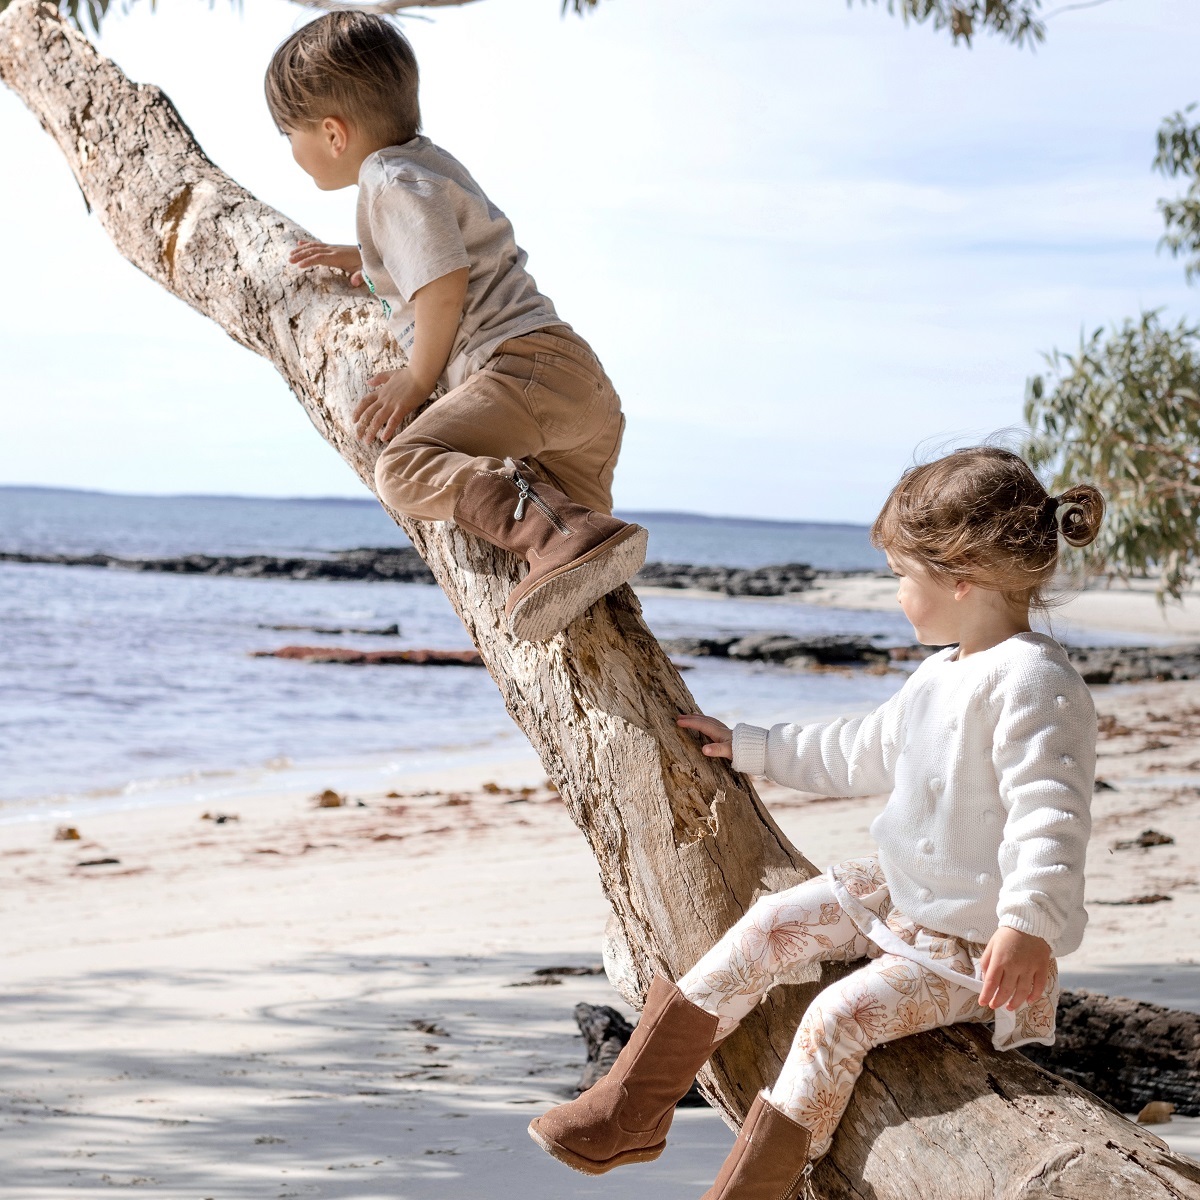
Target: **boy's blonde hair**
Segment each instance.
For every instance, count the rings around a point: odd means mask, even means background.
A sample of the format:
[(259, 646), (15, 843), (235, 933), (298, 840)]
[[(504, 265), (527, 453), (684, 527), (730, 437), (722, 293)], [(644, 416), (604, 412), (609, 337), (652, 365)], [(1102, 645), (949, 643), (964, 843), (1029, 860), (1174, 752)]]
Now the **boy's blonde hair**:
[(301, 27), (275, 50), (265, 76), (266, 101), (276, 126), (284, 133), (311, 127), (330, 115), (340, 117), (370, 137), (395, 146), (415, 138), (421, 124), (418, 96), (418, 66), (410, 43), (391, 23), (380, 17), (353, 11), (340, 11), (325, 15)]
[(948, 585), (962, 580), (1002, 594), (1011, 602), (1044, 609), (1048, 604), (1045, 593), (1058, 564), (1058, 538), (1078, 548), (1096, 539), (1106, 506), (1100, 491), (1088, 484), (1080, 484), (1051, 497), (1026, 462), (1016, 454), (997, 446), (981, 446), (959, 450), (906, 471), (888, 497), (870, 532), (873, 545), (920, 566)]

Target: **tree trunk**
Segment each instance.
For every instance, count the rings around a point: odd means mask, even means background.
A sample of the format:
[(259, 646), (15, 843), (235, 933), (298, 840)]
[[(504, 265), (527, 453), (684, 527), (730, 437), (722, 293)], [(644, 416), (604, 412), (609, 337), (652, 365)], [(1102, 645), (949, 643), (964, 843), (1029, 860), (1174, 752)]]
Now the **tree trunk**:
[[(622, 587), (546, 646), (515, 642), (506, 631), (502, 602), (519, 573), (515, 560), (446, 523), (417, 523), (392, 514), (428, 563), (474, 640), (513, 718), (528, 736), (594, 853), (613, 913), (606, 956), (622, 992), (637, 1001), (656, 969), (678, 978), (746, 908), (769, 869), (807, 878), (815, 870), (781, 833), (746, 780), (700, 752), (697, 741), (674, 726), (675, 715), (696, 709), (688, 690), (643, 622), (634, 592)], [(86, 201), (125, 258), (278, 368), (316, 427), (371, 488), (376, 450), (355, 440), (349, 415), (367, 377), (400, 361), (373, 303), (350, 291), (337, 273), (301, 273), (289, 268), (286, 253), (304, 231), (250, 195), (208, 161), (169, 100), (154, 86), (134, 84), (65, 23), (48, 0), (20, 0), (0, 16), (0, 78), (21, 97), (64, 152)], [(963, 1028), (906, 1040), (872, 1054), (832, 1151), (816, 1174), (821, 1196), (861, 1200), (1044, 1197), (1200, 1198), (1200, 1170), (1090, 1096), (1014, 1055), (995, 1055), (981, 1031)], [(742, 1118), (757, 1090), (774, 1079), (814, 985), (777, 988), (715, 1056), (702, 1081), (707, 1094), (732, 1122)]]

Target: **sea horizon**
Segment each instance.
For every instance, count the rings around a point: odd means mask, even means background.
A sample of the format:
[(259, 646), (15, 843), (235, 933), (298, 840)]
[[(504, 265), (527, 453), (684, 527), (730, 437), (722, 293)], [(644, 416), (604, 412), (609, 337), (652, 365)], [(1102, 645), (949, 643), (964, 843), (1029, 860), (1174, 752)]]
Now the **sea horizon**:
[[(368, 507), (382, 507), (374, 496), (288, 495), (260, 495), (232, 492), (151, 492), (32, 483), (0, 483), (0, 492), (15, 492), (105, 497), (142, 500), (172, 500), (290, 504), (341, 505)], [(824, 521), (805, 518), (782, 518), (743, 514), (708, 513), (677, 509), (633, 508), (620, 507), (614, 510), (626, 519), (655, 518), (698, 523), (735, 523), (742, 526), (763, 527), (816, 528), (835, 530), (869, 530), (869, 523), (845, 521)]]

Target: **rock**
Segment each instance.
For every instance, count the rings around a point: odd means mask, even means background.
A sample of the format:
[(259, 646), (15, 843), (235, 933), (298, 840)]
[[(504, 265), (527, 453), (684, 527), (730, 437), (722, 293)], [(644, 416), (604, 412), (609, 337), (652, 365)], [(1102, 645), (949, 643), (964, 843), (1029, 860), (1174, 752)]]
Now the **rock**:
[(1113, 842), (1113, 850), (1120, 850), (1134, 848), (1148, 848), (1153, 846), (1174, 844), (1175, 840), (1173, 836), (1156, 831), (1152, 829), (1146, 829), (1137, 838)]
[(941, 647), (934, 647), (919, 645), (898, 646), (889, 648), (889, 657), (892, 662), (922, 661), (938, 651)]
[(412, 1030), (431, 1036), (449, 1038), (450, 1034), (435, 1020), (418, 1018), (412, 1018), (407, 1023)]
[(1097, 776), (1094, 781), (1093, 793), (1110, 792), (1115, 792), (1119, 790), (1110, 782)]
[(1174, 1104), (1162, 1101), (1150, 1101), (1137, 1114), (1136, 1120), (1138, 1124), (1157, 1124), (1170, 1122), (1175, 1108)]
[(1200, 647), (1189, 643), (1162, 647), (1069, 647), (1069, 658), (1088, 684), (1107, 684), (1146, 681), (1190, 680), (1200, 678)]
[(774, 565), (748, 569), (722, 566), (669, 563), (647, 563), (632, 580), (635, 586), (711, 591), (733, 596), (777, 596), (807, 591), (812, 587), (817, 574), (810, 565), (797, 563)]
[(425, 649), (401, 650), (360, 650), (343, 647), (286, 646), (276, 650), (252, 652), (252, 657), (272, 657), (328, 664), (361, 665), (420, 665), (481, 667), (484, 663), (476, 650), (447, 650)]
[(1052, 1047), (1029, 1045), (1019, 1051), (1040, 1065), (1093, 1092), (1122, 1112), (1135, 1112), (1151, 1102), (1168, 1102), (1182, 1115), (1200, 1116), (1200, 1014), (1083, 990), (1063, 992), (1060, 1002), (1057, 1040)]
[(79, 861), (76, 865), (78, 867), (91, 867), (109, 865), (119, 865), (121, 860), (114, 857), (103, 857), (99, 858)]
[(54, 841), (76, 841), (81, 840), (81, 835), (77, 828), (69, 826), (61, 826), (56, 829), (54, 837)]
[(267, 630), (292, 632), (299, 631), (312, 632), (325, 635), (400, 636), (400, 628), (397, 623), (382, 627), (329, 627), (300, 624), (278, 624), (274, 625), (260, 624), (258, 628)]
[(1089, 903), (1110, 906), (1126, 906), (1147, 905), (1173, 900), (1170, 895), (1155, 893), (1142, 895), (1120, 900), (1093, 900)]
[(350, 803), (348, 798), (331, 789), (326, 789), (310, 798), (315, 808), (332, 808), (347, 807)]
[[(846, 636), (802, 638), (777, 631), (751, 634), (665, 639), (662, 644), (668, 653), (693, 657), (713, 657), (773, 663), (798, 669), (853, 664), (883, 667), (896, 663), (921, 661), (944, 647), (914, 645), (883, 648), (877, 644), (882, 635), (873, 638)], [(1182, 644), (1170, 647), (1068, 647), (1069, 658), (1089, 684), (1200, 678), (1200, 646)], [(1105, 736), (1121, 736), (1131, 731), (1110, 717), (1100, 719), (1100, 733)], [(1102, 781), (1096, 790), (1117, 790)]]
[(872, 638), (849, 636), (825, 636), (801, 638), (786, 633), (766, 632), (746, 635), (731, 635), (712, 638), (689, 637), (664, 640), (662, 644), (668, 653), (697, 657), (710, 657), (778, 664), (794, 668), (856, 664), (889, 664), (890, 650), (877, 646)]
[(240, 816), (236, 814), (229, 814), (218, 812), (206, 812), (202, 813), (200, 819), (211, 821), (215, 824), (220, 825), (231, 822), (236, 822), (240, 820)]
[(413, 547), (387, 547), (345, 550), (320, 558), (293, 556), (254, 555), (245, 556), (193, 554), (164, 559), (129, 559), (103, 554), (83, 556), (0, 553), (0, 561), (98, 567), (144, 572), (282, 579), (383, 581), (434, 584), (433, 575)]

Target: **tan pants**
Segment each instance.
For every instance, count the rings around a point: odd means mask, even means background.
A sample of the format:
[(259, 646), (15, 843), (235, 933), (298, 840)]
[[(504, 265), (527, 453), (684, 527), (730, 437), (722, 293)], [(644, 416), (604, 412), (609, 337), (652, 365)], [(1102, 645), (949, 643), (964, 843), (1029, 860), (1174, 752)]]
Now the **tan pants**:
[(625, 425), (618, 397), (604, 370), (585, 341), (565, 327), (557, 326), (504, 341), (483, 369), (438, 400), (391, 441), (377, 462), (375, 476), (379, 495), (391, 508), (425, 521), (451, 519), (462, 488), (475, 472), (501, 469), (506, 458), (529, 461), (537, 473), (579, 503), (607, 515), (612, 509), (611, 483)]

